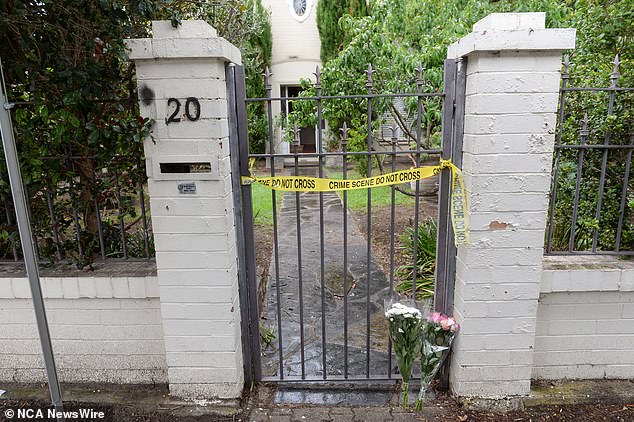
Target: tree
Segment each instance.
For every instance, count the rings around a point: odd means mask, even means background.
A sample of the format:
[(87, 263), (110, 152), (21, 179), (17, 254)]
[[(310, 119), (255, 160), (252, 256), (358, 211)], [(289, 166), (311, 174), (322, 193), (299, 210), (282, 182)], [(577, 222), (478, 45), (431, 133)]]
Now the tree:
[[(248, 98), (261, 98), (266, 96), (266, 90), (264, 76), (265, 69), (270, 66), (272, 50), (272, 35), (269, 12), (262, 5), (261, 0), (246, 0), (245, 5), (252, 11), (248, 17), (253, 23), (254, 30), (251, 35), (241, 49), (245, 68), (246, 84), (246, 93)], [(266, 115), (266, 106), (264, 102), (249, 102), (247, 106), (247, 114), (249, 122), (249, 129), (248, 133), (250, 150), (253, 153), (265, 153), (265, 143), (268, 138), (268, 121)]]
[(365, 0), (320, 0), (317, 6), (317, 14), (316, 19), (320, 38), (321, 46), (320, 57), (323, 64), (336, 56), (344, 45), (344, 34), (339, 25), (340, 18), (345, 15), (357, 17), (368, 15), (368, 6)]
[[(344, 41), (336, 56), (325, 62), (321, 78), (323, 95), (365, 94), (368, 64), (373, 66), (373, 93), (416, 92), (417, 66), (422, 66), (422, 92), (440, 92), (443, 88), (443, 65), (448, 45), (470, 32), (474, 23), (492, 12), (517, 12), (546, 11), (546, 26), (551, 27), (571, 27), (577, 29), (577, 48), (571, 53), (570, 86), (609, 87), (615, 53), (620, 57), (620, 86), (633, 87), (634, 37), (634, 3), (630, 0), (499, 0), (374, 0), (371, 15), (358, 17), (344, 15), (338, 22)], [(625, 165), (625, 154), (611, 153), (604, 190), (605, 199), (601, 219), (597, 221), (594, 214), (599, 188), (598, 171), (601, 167), (602, 154), (585, 156), (588, 163), (584, 168), (580, 208), (584, 216), (576, 226), (578, 247), (585, 248), (595, 228), (600, 228), (600, 247), (612, 248), (620, 214), (619, 205)], [(629, 143), (629, 134), (634, 130), (633, 93), (621, 92), (618, 96), (613, 117), (607, 117), (608, 94), (568, 93), (562, 138), (564, 143), (579, 143), (580, 122), (585, 112), (591, 114), (589, 125), (591, 143), (602, 143), (606, 132), (611, 133), (611, 143)], [(424, 129), (423, 143), (437, 146), (440, 140), (441, 104), (435, 100), (423, 100), (422, 114), (418, 117), (416, 99), (406, 101), (404, 110), (395, 108), (391, 102), (374, 99), (373, 104), (373, 129), (377, 129), (382, 117), (388, 114), (399, 124), (401, 133), (415, 141), (400, 115), (404, 113), (414, 120), (419, 118)], [(323, 115), (329, 122), (331, 140), (338, 138), (340, 128), (345, 121), (350, 128), (349, 150), (366, 149), (367, 103), (352, 99), (324, 101)], [(560, 195), (556, 208), (556, 234), (561, 241), (558, 247), (564, 247), (570, 224), (570, 212), (577, 167), (576, 151), (561, 153)], [(295, 105), (296, 112), (289, 119), (300, 126), (314, 121), (314, 104), (304, 101)], [(628, 205), (624, 241), (630, 249), (634, 246), (634, 237)], [(311, 81), (304, 81), (305, 91), (303, 95), (311, 96), (315, 94)], [(626, 200), (634, 205), (631, 193)]]
[[(220, 3), (148, 0), (101, 0), (95, 3), (76, 0), (7, 0), (0, 3), (0, 46), (10, 100), (29, 103), (12, 110), (16, 130), (22, 171), (31, 199), (31, 213), (42, 259), (70, 258), (82, 265), (91, 261), (99, 249), (99, 229), (103, 232), (108, 256), (121, 256), (121, 226), (134, 227), (139, 212), (133, 201), (145, 180), (142, 140), (150, 134), (152, 121), (138, 117), (133, 66), (126, 58), (123, 39), (149, 36), (151, 19), (170, 19), (176, 27), (182, 18), (204, 19), (216, 27), (219, 33), (242, 49), (250, 93), (263, 90), (262, 72), (270, 59), (271, 41), (268, 13), (258, 0), (230, 0)], [(6, 255), (17, 236), (16, 230), (5, 222), (0, 225), (0, 255)], [(10, 191), (6, 178), (0, 178), (0, 203), (10, 208)], [(84, 257), (77, 256), (76, 236), (80, 238)], [(103, 219), (99, 228), (95, 199), (100, 206), (99, 212)], [(56, 216), (57, 234), (51, 227)], [(1, 161), (0, 174), (7, 174)]]

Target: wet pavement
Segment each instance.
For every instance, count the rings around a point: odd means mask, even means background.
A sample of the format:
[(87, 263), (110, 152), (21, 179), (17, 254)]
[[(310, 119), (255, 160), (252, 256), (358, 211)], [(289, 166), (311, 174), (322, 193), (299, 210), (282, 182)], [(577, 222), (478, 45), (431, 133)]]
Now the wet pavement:
[[(343, 375), (344, 361), (348, 362), (348, 375), (357, 376), (387, 374), (387, 326), (383, 315), (385, 299), (389, 296), (388, 280), (371, 257), (368, 277), (367, 242), (349, 214), (347, 218), (347, 286), (344, 286), (344, 213), (342, 201), (335, 192), (323, 192), (324, 257), (322, 266), (320, 246), (320, 193), (305, 193), (285, 192), (278, 220), (278, 245), (279, 279), (276, 275), (275, 250), (271, 262), (267, 291), (267, 320), (262, 323), (277, 335), (268, 347), (263, 347), (263, 375), (268, 376), (279, 376), (278, 293), (280, 297), (281, 335), (284, 376), (302, 375), (302, 361), (306, 377), (323, 377), (325, 351), (326, 371), (328, 375)], [(299, 175), (316, 176), (316, 168), (299, 168)], [(297, 203), (299, 198), (299, 232), (302, 244), (298, 244)], [(345, 319), (347, 315), (347, 360), (344, 333)], [(347, 305), (344, 301), (344, 287), (347, 287)], [(325, 340), (323, 339), (322, 317), (325, 323)], [(369, 365), (366, 350), (368, 344), (370, 351)], [(368, 318), (370, 322), (370, 335), (368, 335)], [(322, 294), (322, 268), (324, 269)], [(300, 323), (303, 318), (303, 334)]]
[(442, 413), (442, 408), (431, 406), (417, 413), (401, 408), (398, 404), (398, 395), (394, 385), (362, 386), (362, 385), (334, 388), (329, 386), (291, 387), (282, 387), (278, 388), (261, 385), (246, 409), (249, 413), (245, 421), (339, 421), (343, 420), (354, 421), (405, 421), (426, 420), (423, 418), (431, 418)]

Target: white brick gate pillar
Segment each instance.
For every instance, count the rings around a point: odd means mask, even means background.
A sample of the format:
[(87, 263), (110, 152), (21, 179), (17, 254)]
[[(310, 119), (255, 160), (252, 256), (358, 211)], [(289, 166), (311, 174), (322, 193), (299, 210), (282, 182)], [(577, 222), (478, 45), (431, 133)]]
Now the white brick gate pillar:
[(188, 398), (238, 398), (243, 387), (243, 378), (234, 221), (229, 154), (225, 69), (226, 62), (240, 63), (241, 57), (238, 49), (217, 35), (216, 30), (203, 21), (185, 21), (175, 30), (168, 21), (154, 21), (152, 25), (153, 38), (128, 40), (129, 57), (135, 61), (141, 114), (155, 120), (152, 136), (144, 141), (154, 236), (170, 393), (174, 396)]
[(448, 58), (467, 57), (467, 70), (463, 160), (463, 169), (468, 197), (471, 244), (458, 249), (455, 294), (455, 314), (464, 327), (456, 342), (452, 359), (450, 380), (452, 388), (458, 396), (490, 397), (521, 396), (529, 394), (537, 310), (549, 192), (562, 51), (574, 48), (575, 29), (545, 29), (545, 13), (504, 13), (489, 15), (474, 25), (473, 32), (450, 46), (448, 50)]

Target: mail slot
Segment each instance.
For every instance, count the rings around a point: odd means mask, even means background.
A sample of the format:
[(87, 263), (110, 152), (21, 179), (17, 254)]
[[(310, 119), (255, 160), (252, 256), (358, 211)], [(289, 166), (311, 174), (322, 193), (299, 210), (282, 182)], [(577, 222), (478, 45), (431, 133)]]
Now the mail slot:
[(178, 181), (189, 180), (193, 181), (200, 180), (218, 180), (223, 177), (220, 173), (219, 158), (215, 155), (190, 156), (180, 155), (182, 156), (172, 155), (170, 156), (163, 156), (158, 159), (152, 160), (152, 172), (154, 180), (165, 180)]
[(207, 162), (179, 162), (175, 163), (160, 163), (160, 172), (163, 174), (194, 174), (211, 173), (212, 169), (211, 167), (211, 163)]

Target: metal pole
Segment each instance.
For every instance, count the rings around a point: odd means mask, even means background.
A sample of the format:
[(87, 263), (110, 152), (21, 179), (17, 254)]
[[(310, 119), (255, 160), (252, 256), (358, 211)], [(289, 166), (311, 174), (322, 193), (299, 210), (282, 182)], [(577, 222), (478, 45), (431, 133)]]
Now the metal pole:
[[(19, 165), (16, 147), (11, 123), (10, 112), (11, 105), (7, 102), (2, 63), (0, 58), (0, 75), (1, 79), (0, 100), (0, 130), (14, 204), (25, 264), (31, 290), (39, 334), (48, 378), (48, 382), (52, 403), (57, 412), (63, 412), (61, 390), (57, 374), (43, 298), (41, 288), (38, 267), (34, 247), (32, 240), (31, 228), (27, 210), (25, 192)], [(65, 422), (65, 418), (61, 416), (56, 419), (60, 422)]]

